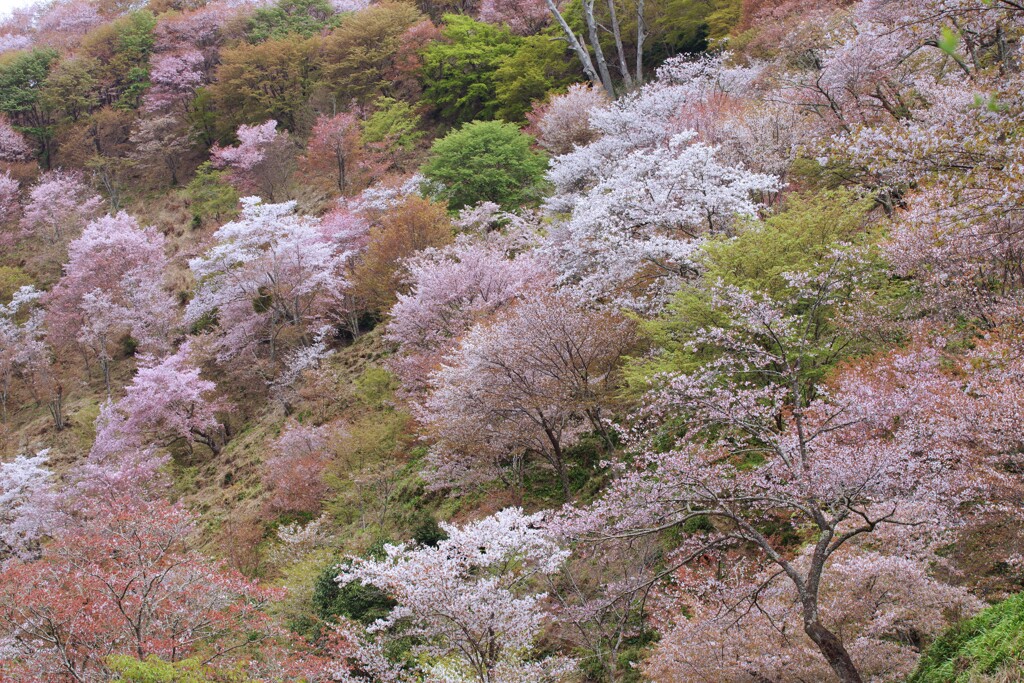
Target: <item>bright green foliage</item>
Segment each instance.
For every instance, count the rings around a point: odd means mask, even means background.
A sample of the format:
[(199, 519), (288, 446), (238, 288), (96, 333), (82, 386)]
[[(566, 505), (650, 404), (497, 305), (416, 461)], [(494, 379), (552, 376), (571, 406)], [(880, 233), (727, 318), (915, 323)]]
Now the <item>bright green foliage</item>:
[(455, 210), (484, 201), (492, 201), (507, 209), (514, 209), (538, 196), (548, 159), (531, 148), (533, 138), (523, 133), (513, 124), (494, 121), (474, 121), (434, 142), (431, 151), (433, 155), (421, 171), (427, 179), (441, 185), (437, 196), (448, 201), (450, 209)]
[(194, 223), (199, 224), (204, 218), (213, 217), (220, 219), (233, 217), (237, 211), (239, 196), (234, 187), (225, 180), (226, 172), (213, 169), (209, 162), (205, 162), (198, 168), (194, 177), (187, 186), (185, 191), (190, 203)]
[(862, 243), (866, 237), (867, 215), (874, 203), (872, 199), (860, 197), (848, 190), (835, 190), (800, 196), (788, 196), (783, 210), (760, 223), (750, 223), (734, 238), (724, 238), (711, 241), (705, 249), (707, 256), (706, 279), (716, 279), (748, 289), (780, 294), (787, 283), (782, 275), (787, 272), (812, 272), (821, 266), (827, 253), (838, 243)]
[(112, 655), (107, 660), (107, 664), (114, 676), (112, 680), (130, 683), (250, 683), (251, 679), (239, 672), (218, 671), (211, 667), (203, 665), (198, 659), (188, 659), (175, 662), (167, 662), (155, 656), (151, 656), (142, 661), (126, 655)]
[(564, 41), (553, 40), (550, 35), (536, 35), (524, 38), (516, 53), (505, 59), (494, 75), (497, 106), (496, 116), (507, 121), (523, 121), (534, 100), (542, 100), (549, 92), (562, 89), (575, 81), (581, 68), (573, 55), (567, 51)]
[(0, 111), (8, 116), (16, 129), (34, 139), (39, 147), (44, 165), (49, 165), (50, 143), (53, 133), (50, 111), (41, 95), (41, 87), (57, 57), (57, 52), (49, 48), (41, 48), (26, 52), (16, 52), (0, 61)]
[(972, 683), (976, 681), (1017, 681), (1024, 675), (1024, 593), (1020, 593), (984, 610), (974, 617), (955, 626), (938, 639), (925, 651), (914, 674), (908, 679), (908, 683)]
[(375, 112), (362, 123), (363, 141), (369, 144), (383, 143), (390, 149), (399, 149), (406, 150), (414, 146), (419, 139), (423, 137), (423, 132), (418, 130), (420, 117), (407, 102), (401, 101), (386, 97), (380, 97), (374, 104)]
[[(869, 239), (867, 215), (874, 203), (849, 191), (839, 190), (810, 195), (789, 197), (785, 209), (763, 221), (753, 221), (741, 227), (736, 237), (711, 240), (705, 247), (701, 262), (703, 273), (700, 281), (683, 287), (673, 298), (663, 315), (644, 324), (644, 328), (661, 352), (656, 356), (637, 359), (627, 370), (628, 383), (637, 390), (643, 391), (652, 376), (665, 372), (692, 371), (710, 359), (686, 345), (686, 341), (698, 330), (709, 327), (729, 328), (728, 313), (716, 307), (705, 283), (718, 282), (781, 299), (791, 292), (784, 274), (799, 272), (820, 272), (834, 261), (828, 257), (832, 250), (844, 244), (865, 244)], [(832, 328), (830, 321), (822, 319), (820, 332), (824, 339)], [(885, 280), (879, 263), (877, 287), (886, 288)]]
[(108, 47), (112, 48), (113, 52), (106, 61), (103, 71), (108, 85), (117, 96), (114, 106), (125, 109), (133, 109), (139, 106), (144, 92), (149, 86), (149, 59), (154, 47), (156, 20), (153, 14), (146, 9), (129, 14), (110, 25), (113, 35)]
[(57, 52), (49, 48), (41, 48), (27, 52), (17, 52), (0, 62), (0, 110), (18, 122), (25, 121), (39, 104), (41, 85), (46, 79), (51, 66), (57, 57)]
[(492, 119), (499, 107), (496, 91), (496, 73), (506, 59), (516, 52), (522, 41), (503, 27), (476, 21), (466, 15), (444, 15), (443, 40), (431, 44), (423, 51), (423, 67), (424, 99), (435, 107), (444, 119), (456, 123), (466, 122), (476, 119)]
[(327, 0), (281, 0), (274, 5), (258, 9), (249, 20), (247, 35), (250, 42), (257, 43), (270, 39), (284, 38), (290, 35), (298, 35), (307, 38), (334, 24), (336, 20), (336, 15), (332, 6)]

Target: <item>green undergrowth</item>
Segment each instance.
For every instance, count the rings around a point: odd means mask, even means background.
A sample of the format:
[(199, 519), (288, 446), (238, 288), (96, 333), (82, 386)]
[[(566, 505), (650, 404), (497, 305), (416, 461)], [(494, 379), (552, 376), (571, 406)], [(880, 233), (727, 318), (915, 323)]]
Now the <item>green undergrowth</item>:
[(953, 627), (938, 639), (925, 651), (914, 674), (908, 679), (907, 683), (998, 683), (1024, 680), (1024, 593), (1020, 593), (986, 609), (974, 617)]

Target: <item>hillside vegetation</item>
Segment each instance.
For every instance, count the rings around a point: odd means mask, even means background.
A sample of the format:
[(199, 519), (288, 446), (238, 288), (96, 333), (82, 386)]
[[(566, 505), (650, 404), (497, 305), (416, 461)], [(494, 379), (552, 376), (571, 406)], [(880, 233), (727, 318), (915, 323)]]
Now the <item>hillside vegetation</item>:
[(48, 0), (0, 19), (0, 680), (15, 683), (580, 683), (997, 682), (1022, 676), (1024, 333), (1024, 5), (1005, 0)]

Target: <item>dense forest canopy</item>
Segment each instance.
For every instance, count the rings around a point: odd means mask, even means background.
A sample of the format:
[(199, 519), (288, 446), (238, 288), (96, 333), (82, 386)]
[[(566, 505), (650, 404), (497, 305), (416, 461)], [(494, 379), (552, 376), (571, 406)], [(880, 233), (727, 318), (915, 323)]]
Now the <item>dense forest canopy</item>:
[(1024, 157), (1024, 4), (1003, 0), (51, 0), (13, 11), (0, 25), (0, 678), (15, 683), (303, 683), (986, 682), (1024, 677), (1024, 538), (1019, 517), (1024, 493)]

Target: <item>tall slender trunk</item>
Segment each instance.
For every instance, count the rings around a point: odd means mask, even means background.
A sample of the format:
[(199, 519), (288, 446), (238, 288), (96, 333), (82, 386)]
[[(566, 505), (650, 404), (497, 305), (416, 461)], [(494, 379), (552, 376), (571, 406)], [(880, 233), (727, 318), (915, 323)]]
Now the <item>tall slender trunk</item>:
[(635, 76), (635, 81), (638, 86), (643, 84), (643, 47), (647, 36), (644, 18), (644, 0), (637, 0), (637, 30)]
[(586, 46), (574, 32), (556, 6), (554, 0), (545, 0), (548, 8), (562, 29), (570, 46), (583, 66), (584, 72), (593, 85), (603, 87), (606, 91), (610, 98), (614, 98), (614, 92), (602, 80), (596, 69)]
[(613, 83), (600, 43), (600, 39), (597, 22), (594, 13), (594, 0), (583, 0), (582, 5), (584, 17), (588, 32), (590, 45), (594, 52), (594, 57), (596, 61), (598, 72), (606, 90), (612, 98), (616, 97)]
[(615, 0), (607, 0), (607, 4), (610, 14), (611, 26), (616, 48), (620, 72), (627, 90), (632, 89), (633, 83), (629, 67), (628, 67), (621, 35), (621, 31), (615, 7)]

